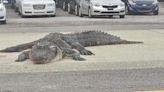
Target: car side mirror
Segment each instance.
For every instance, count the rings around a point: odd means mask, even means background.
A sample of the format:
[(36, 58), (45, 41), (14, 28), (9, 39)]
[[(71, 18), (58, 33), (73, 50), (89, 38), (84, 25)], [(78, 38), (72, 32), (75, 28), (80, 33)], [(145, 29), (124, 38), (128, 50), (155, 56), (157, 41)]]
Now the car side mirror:
[(6, 4), (8, 3), (8, 0), (3, 0), (3, 3)]

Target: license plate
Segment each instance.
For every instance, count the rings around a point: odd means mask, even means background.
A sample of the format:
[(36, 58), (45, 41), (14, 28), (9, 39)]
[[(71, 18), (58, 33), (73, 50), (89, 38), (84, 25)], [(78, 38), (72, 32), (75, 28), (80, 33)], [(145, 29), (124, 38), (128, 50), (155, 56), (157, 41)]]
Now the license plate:
[(36, 5), (35, 4), (34, 9), (44, 9), (46, 7), (43, 5)]
[(142, 6), (144, 7), (148, 5), (144, 4)]
[(113, 8), (108, 8), (108, 10), (113, 10)]

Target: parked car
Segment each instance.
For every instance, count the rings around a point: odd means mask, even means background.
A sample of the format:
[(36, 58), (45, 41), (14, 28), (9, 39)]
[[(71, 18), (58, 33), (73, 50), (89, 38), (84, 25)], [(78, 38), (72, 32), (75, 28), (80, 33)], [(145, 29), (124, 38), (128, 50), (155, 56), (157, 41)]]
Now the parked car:
[(71, 0), (58, 0), (58, 6), (60, 7), (65, 11), (69, 10), (68, 9), (68, 2)]
[(56, 8), (55, 1), (53, 0), (21, 0), (20, 4), (17, 5), (19, 5), (18, 9), (19, 15), (20, 13), (21, 17), (32, 16), (47, 15), (50, 16), (55, 17), (56, 13)]
[[(57, 0), (57, 6), (61, 8), (65, 11), (68, 11), (68, 5), (69, 7), (71, 2), (71, 4), (76, 0)], [(73, 2), (72, 3), (72, 1), (73, 1)]]
[(15, 0), (14, 7), (14, 11), (17, 12), (18, 12), (18, 8), (21, 1), (22, 0)]
[(2, 24), (6, 24), (6, 9), (4, 4), (8, 3), (8, 1), (6, 0), (0, 0), (0, 23)]
[(149, 13), (153, 13), (154, 15), (158, 15), (159, 9), (158, 1), (156, 0), (122, 0), (125, 2), (126, 6), (126, 10), (127, 12), (125, 13), (130, 14), (140, 14)]
[(73, 13), (78, 16), (79, 12), (80, 1), (82, 0), (70, 0), (68, 3), (68, 13)]
[(120, 0), (81, 0), (79, 10), (79, 16), (88, 15), (90, 17), (99, 16), (103, 16), (101, 15), (106, 16), (111, 16), (109, 17), (116, 15), (117, 15), (121, 18), (124, 18), (125, 16), (125, 4)]

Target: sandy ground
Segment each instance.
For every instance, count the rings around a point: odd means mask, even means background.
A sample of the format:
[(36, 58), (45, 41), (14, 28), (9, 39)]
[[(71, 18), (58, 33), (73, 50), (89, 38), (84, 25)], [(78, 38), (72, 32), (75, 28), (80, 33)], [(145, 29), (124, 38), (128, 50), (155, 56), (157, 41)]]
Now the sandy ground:
[[(119, 45), (101, 46), (90, 47), (86, 48), (90, 50), (96, 55), (92, 56), (81, 56), (87, 59), (87, 61), (75, 61), (69, 58), (64, 59), (57, 61), (51, 61), (53, 62), (47, 64), (37, 65), (32, 63), (28, 60), (24, 62), (14, 62), (14, 61), (19, 53), (0, 53), (0, 65), (1, 65), (0, 69), (0, 73), (9, 73), (36, 72), (50, 72), (65, 71), (94, 70), (114, 69), (118, 69), (139, 68), (146, 68), (159, 67), (163, 67), (164, 63), (164, 33), (162, 30), (146, 30), (138, 31), (140, 30), (132, 31), (129, 30), (125, 31), (110, 31), (109, 33), (116, 35), (122, 38), (123, 39), (135, 41), (141, 41), (145, 43), (143, 44)], [(39, 38), (44, 36), (49, 33), (1, 33), (0, 36), (0, 49), (26, 42), (32, 41)]]

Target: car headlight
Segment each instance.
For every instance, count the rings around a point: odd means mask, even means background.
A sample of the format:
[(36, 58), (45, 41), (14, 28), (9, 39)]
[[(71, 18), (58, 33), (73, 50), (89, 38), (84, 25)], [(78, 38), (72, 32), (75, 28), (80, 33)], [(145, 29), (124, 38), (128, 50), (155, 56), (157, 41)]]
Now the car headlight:
[(130, 4), (135, 5), (136, 3), (132, 0), (128, 0)]
[(31, 5), (32, 4), (28, 4), (24, 3), (23, 6), (26, 7), (30, 7)]
[(50, 3), (48, 4), (46, 5), (48, 6), (55, 6), (54, 3)]

